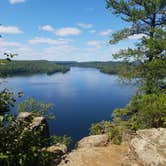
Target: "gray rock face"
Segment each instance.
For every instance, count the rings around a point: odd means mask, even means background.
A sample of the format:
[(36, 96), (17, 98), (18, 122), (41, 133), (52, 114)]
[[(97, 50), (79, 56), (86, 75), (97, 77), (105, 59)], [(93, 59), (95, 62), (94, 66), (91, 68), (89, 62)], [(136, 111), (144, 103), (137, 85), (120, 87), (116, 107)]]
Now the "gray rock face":
[(27, 130), (28, 128), (29, 132), (36, 130), (34, 131), (40, 131), (40, 127), (42, 127), (43, 128), (41, 132), (41, 136), (44, 138), (48, 138), (50, 137), (48, 124), (45, 118), (46, 117), (34, 117), (33, 119), (32, 114), (33, 113), (27, 112), (21, 112), (17, 117), (17, 121), (21, 122), (20, 125), (23, 123), (26, 125), (25, 130)]
[(29, 112), (22, 112), (18, 114), (17, 119), (18, 120), (24, 122), (25, 121), (29, 121), (31, 117), (32, 114)]
[(49, 138), (50, 137), (48, 124), (45, 118), (43, 117), (35, 117), (32, 121), (32, 122), (29, 127), (30, 127), (31, 130), (39, 130), (42, 125), (43, 129), (43, 132), (41, 133), (44, 139), (45, 138)]
[(137, 136), (131, 140), (130, 147), (130, 153), (144, 165), (147, 166), (166, 166), (166, 129), (164, 128), (160, 128), (158, 129), (150, 129), (138, 130), (137, 132)]
[(53, 145), (49, 147), (42, 149), (48, 152), (52, 153), (56, 155), (57, 154), (63, 154), (67, 153), (67, 149), (66, 145), (62, 144), (56, 144), (58, 145)]
[(94, 135), (86, 137), (85, 137), (81, 140), (78, 142), (77, 148), (83, 148), (98, 147), (107, 145), (108, 141), (108, 136), (106, 135)]
[(44, 148), (41, 150), (49, 153), (53, 155), (54, 159), (51, 163), (51, 164), (49, 165), (54, 166), (58, 165), (61, 161), (63, 157), (64, 154), (67, 153), (67, 146), (63, 144), (55, 144), (57, 145), (53, 145), (46, 148)]

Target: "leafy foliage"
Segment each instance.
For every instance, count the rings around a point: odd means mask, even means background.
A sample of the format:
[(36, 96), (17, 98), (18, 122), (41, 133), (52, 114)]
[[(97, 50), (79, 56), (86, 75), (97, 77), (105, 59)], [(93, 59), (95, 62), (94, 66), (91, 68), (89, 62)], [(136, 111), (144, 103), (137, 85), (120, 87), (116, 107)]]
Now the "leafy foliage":
[[(4, 88), (1, 92), (0, 90), (0, 114), (2, 114), (9, 111), (11, 108), (12, 107), (13, 107), (16, 101), (16, 97), (21, 97), (23, 93), (21, 92), (18, 93), (18, 96), (15, 96), (14, 93), (5, 88), (5, 90)], [(10, 54), (4, 53), (4, 54), (6, 57), (6, 59), (1, 59), (0, 62), (0, 69), (3, 66), (7, 65), (7, 63), (11, 62), (11, 58), (12, 58), (17, 55), (13, 54)], [(0, 77), (4, 78), (2, 77), (6, 76), (4, 74), (0, 72)]]
[(64, 135), (63, 137), (59, 136), (52, 136), (51, 139), (51, 144), (65, 144), (67, 146), (71, 146), (69, 145), (73, 142), (72, 141), (71, 137)]
[(118, 126), (117, 126), (113, 123), (109, 121), (102, 121), (98, 123), (96, 123), (91, 125), (90, 130), (90, 135), (91, 135), (107, 134), (108, 135), (111, 142), (115, 144), (120, 144), (122, 140), (123, 131), (122, 127)]
[[(9, 166), (7, 165), (20, 166), (18, 165), (23, 166), (36, 165), (43, 166), (50, 165), (50, 162), (56, 157), (53, 154), (44, 150), (43, 149), (49, 146), (54, 145), (58, 143), (62, 143), (68, 145), (69, 145), (71, 140), (70, 137), (64, 136), (65, 137), (54, 136), (47, 138), (43, 136), (43, 131), (45, 127), (44, 124), (40, 125), (39, 128), (35, 129), (31, 129), (32, 120), (36, 117), (41, 116), (48, 118), (50, 116), (48, 112), (50, 107), (50, 104), (46, 104), (39, 102), (37, 102), (33, 99), (29, 99), (22, 103), (21, 102), (19, 108), (21, 109), (18, 111), (28, 111), (32, 113), (31, 118), (26, 121), (19, 121), (13, 116), (5, 114), (4, 116), (1, 116), (0, 121), (0, 165)], [(24, 109), (25, 107), (25, 110), (21, 110)]]
[(44, 165), (49, 164), (50, 161), (52, 156), (51, 155), (47, 153), (42, 151), (42, 148), (47, 145), (46, 144), (47, 141), (45, 139), (41, 139), (42, 125), (40, 129), (41, 130), (34, 130), (30, 131), (28, 127), (30, 123), (21, 123), (21, 124), (17, 121), (16, 121), (14, 117), (10, 117), (9, 121), (9, 116), (8, 119), (4, 119), (3, 122), (1, 121), (2, 126), (1, 124), (0, 131), (0, 165), (4, 165), (5, 166), (10, 165), (17, 166), (22, 165), (20, 166), (37, 165)]
[(13, 93), (6, 89), (4, 89), (4, 90), (0, 92), (0, 114), (7, 112), (12, 108), (10, 107), (13, 107), (15, 103), (15, 100), (16, 102), (14, 95), (13, 97)]
[[(131, 48), (123, 49), (118, 53), (114, 54), (114, 58), (123, 60), (133, 67), (127, 67), (126, 71), (128, 70), (128, 75), (121, 71), (121, 76), (132, 78), (140, 77), (142, 82), (143, 87), (145, 92), (151, 93), (155, 93), (160, 88), (159, 84), (159, 80), (163, 79), (166, 74), (166, 28), (165, 30), (166, 22), (166, 16), (165, 12), (166, 8), (166, 2), (163, 0), (152, 0), (148, 1), (144, 0), (107, 0), (107, 6), (113, 14), (120, 16), (125, 22), (133, 23), (131, 24), (133, 25), (128, 28), (123, 29), (113, 34), (110, 43), (114, 44), (120, 41), (133, 35), (142, 35), (142, 37), (137, 44), (135, 48)], [(136, 63), (137, 61), (137, 65), (131, 65)]]
[(136, 95), (129, 104), (129, 105), (122, 109), (116, 109), (113, 114), (115, 124), (125, 126), (134, 130), (146, 128), (150, 128), (155, 127), (155, 128), (162, 127), (166, 127), (166, 94), (158, 93), (160, 94), (148, 94), (140, 95), (142, 96)]
[(17, 111), (20, 112), (30, 112), (33, 114), (31, 115), (35, 117), (40, 116), (42, 116), (48, 119), (54, 119), (55, 117), (51, 114), (51, 110), (55, 109), (54, 108), (54, 105), (50, 103), (47, 104), (42, 102), (38, 102), (34, 99), (33, 98), (29, 98), (25, 100), (24, 101), (19, 103), (18, 106), (18, 107)]

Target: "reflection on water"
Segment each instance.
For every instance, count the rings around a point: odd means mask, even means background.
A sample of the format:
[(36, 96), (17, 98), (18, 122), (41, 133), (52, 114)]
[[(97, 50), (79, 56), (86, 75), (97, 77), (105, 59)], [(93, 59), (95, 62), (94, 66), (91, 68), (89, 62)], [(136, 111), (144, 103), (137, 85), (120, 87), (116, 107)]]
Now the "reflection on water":
[(23, 91), (26, 96), (32, 97), (39, 101), (50, 102), (55, 104), (55, 109), (53, 112), (57, 119), (49, 122), (51, 135), (52, 134), (62, 135), (66, 134), (72, 136), (74, 141), (75, 141), (88, 134), (88, 129), (92, 123), (97, 122), (102, 120), (106, 120), (111, 119), (111, 114), (114, 109), (118, 107), (122, 107), (126, 105), (132, 96), (136, 89), (137, 88), (130, 85), (123, 85), (119, 83), (117, 76), (113, 75), (109, 75), (101, 73), (96, 69), (88, 68), (79, 68), (73, 67), (70, 71), (65, 74), (59, 73), (51, 75), (42, 74), (38, 75), (28, 76), (21, 76), (17, 77), (7, 78), (6, 82), (2, 85), (16, 91)]

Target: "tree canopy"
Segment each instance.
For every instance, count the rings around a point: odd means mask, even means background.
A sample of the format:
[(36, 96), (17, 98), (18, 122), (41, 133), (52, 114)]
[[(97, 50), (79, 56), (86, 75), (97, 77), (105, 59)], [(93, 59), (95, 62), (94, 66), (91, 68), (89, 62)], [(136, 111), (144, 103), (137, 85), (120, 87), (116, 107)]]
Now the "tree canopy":
[(166, 1), (164, 0), (106, 0), (107, 4), (107, 8), (114, 14), (120, 17), (124, 21), (130, 24), (130, 26), (112, 34), (112, 37), (109, 44), (115, 44), (134, 35), (141, 37), (136, 44), (134, 48), (128, 48), (120, 50), (119, 52), (113, 55), (114, 58), (122, 61), (123, 63), (120, 68), (119, 73), (122, 79), (133, 80), (139, 81), (138, 87), (139, 87), (137, 92), (126, 107), (119, 109), (114, 110), (112, 115), (113, 119), (113, 122), (109, 122), (105, 121), (92, 125), (90, 129), (90, 134), (101, 134), (106, 133), (111, 139), (113, 143), (119, 144), (121, 141), (124, 133), (140, 129), (149, 128), (156, 127), (154, 128), (162, 127), (166, 127)]
[(144, 89), (147, 92), (152, 93), (160, 88), (161, 79), (165, 78), (166, 72), (166, 0), (107, 0), (107, 8), (114, 14), (121, 17), (123, 21), (131, 23), (131, 26), (123, 29), (113, 34), (109, 44), (114, 44), (133, 35), (138, 35), (142, 37), (136, 45), (135, 48), (129, 48), (120, 50), (118, 53), (114, 54), (114, 58), (123, 60), (129, 64), (134, 63), (139, 64), (132, 67), (128, 68), (127, 73), (122, 72), (125, 77), (134, 78), (138, 77), (143, 78)]
[(162, 127), (166, 126), (166, 111), (165, 107), (166, 95), (166, 33), (166, 0), (107, 0), (107, 8), (114, 14), (120, 17), (122, 20), (131, 24), (131, 26), (114, 33), (110, 41), (110, 44), (115, 44), (124, 39), (128, 38), (133, 35), (138, 35), (141, 37), (136, 44), (134, 48), (128, 48), (120, 50), (120, 51), (112, 56), (123, 61), (127, 64), (120, 69), (120, 74), (123, 78), (132, 79), (136, 79), (140, 81), (139, 90), (128, 105), (122, 109), (116, 109), (113, 114), (114, 122), (119, 125), (124, 125), (128, 128), (134, 129), (154, 127)]

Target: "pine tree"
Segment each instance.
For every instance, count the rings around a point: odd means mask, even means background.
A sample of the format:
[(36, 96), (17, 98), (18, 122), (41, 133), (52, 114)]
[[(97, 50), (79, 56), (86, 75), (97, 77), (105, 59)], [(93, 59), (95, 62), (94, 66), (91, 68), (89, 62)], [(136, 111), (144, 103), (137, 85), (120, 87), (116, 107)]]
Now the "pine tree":
[(114, 14), (120, 16), (123, 21), (131, 23), (131, 25), (129, 28), (125, 28), (117, 32), (112, 35), (112, 39), (110, 40), (110, 44), (115, 44), (124, 39), (128, 38), (129, 36), (136, 35), (142, 36), (140, 42), (136, 44), (136, 46), (134, 49), (130, 48), (120, 50), (120, 53), (114, 54), (114, 58), (121, 59), (126, 62), (127, 66), (121, 72), (122, 76), (129, 78), (142, 78), (142, 87), (146, 93), (152, 93), (158, 91), (161, 87), (162, 81), (166, 75), (166, 0), (107, 0), (107, 8)]
[(135, 79), (141, 81), (139, 90), (128, 105), (122, 109), (116, 109), (113, 113), (114, 121), (117, 125), (124, 126), (128, 128), (136, 130), (140, 128), (161, 127), (166, 127), (166, 71), (166, 0), (107, 0), (107, 8), (114, 14), (121, 17), (122, 20), (131, 24), (130, 28), (125, 28), (113, 34), (109, 44), (115, 44), (124, 39), (128, 38), (133, 35), (138, 35), (143, 37), (139, 41), (134, 48), (121, 49), (118, 53), (113, 55), (115, 59), (121, 59), (126, 65), (121, 66), (120, 75), (124, 78), (131, 79)]

